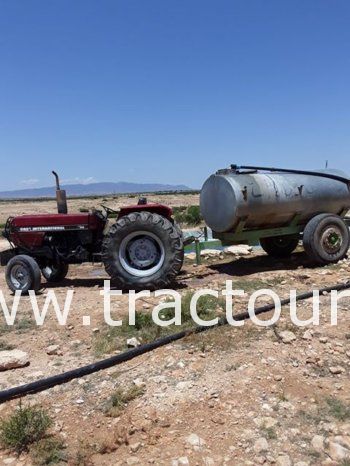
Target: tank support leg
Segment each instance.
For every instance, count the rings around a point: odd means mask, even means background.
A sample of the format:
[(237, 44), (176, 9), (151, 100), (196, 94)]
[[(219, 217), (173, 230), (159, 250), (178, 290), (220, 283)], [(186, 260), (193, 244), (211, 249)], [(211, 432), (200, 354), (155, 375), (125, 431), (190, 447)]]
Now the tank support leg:
[(201, 264), (201, 253), (200, 255), (201, 250), (200, 246), (200, 242), (198, 238), (196, 238), (195, 241), (195, 246), (196, 260), (196, 264), (199, 265)]

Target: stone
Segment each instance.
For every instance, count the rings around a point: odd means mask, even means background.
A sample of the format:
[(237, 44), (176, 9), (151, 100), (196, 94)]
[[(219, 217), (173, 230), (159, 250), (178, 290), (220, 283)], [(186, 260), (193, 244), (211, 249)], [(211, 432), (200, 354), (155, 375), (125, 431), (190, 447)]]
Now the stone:
[(206, 443), (205, 441), (196, 434), (195, 433), (191, 433), (186, 439), (186, 442), (190, 445), (197, 451), (201, 449)]
[(265, 452), (268, 451), (269, 447), (267, 440), (263, 437), (261, 437), (256, 440), (254, 444), (254, 451), (257, 453)]
[(260, 428), (264, 428), (268, 429), (273, 427), (276, 426), (277, 422), (278, 422), (275, 418), (266, 416), (259, 416), (259, 418), (255, 418), (254, 421), (255, 424)]
[(49, 355), (57, 355), (59, 351), (60, 348), (59, 345), (51, 345), (46, 348), (46, 354)]
[(131, 337), (133, 338), (127, 339), (127, 346), (130, 348), (137, 347), (141, 345), (140, 341), (135, 337)]
[(329, 371), (334, 375), (340, 374), (344, 372), (346, 370), (340, 366), (336, 366), (332, 367), (329, 367)]
[(146, 384), (141, 378), (137, 378), (133, 380), (134, 385), (139, 388), (142, 388), (146, 386)]
[(248, 245), (243, 245), (245, 244), (241, 245), (235, 245), (226, 247), (224, 250), (225, 253), (235, 255), (241, 256), (244, 255), (249, 255), (252, 251), (252, 247)]
[(255, 457), (254, 458), (254, 466), (255, 464), (262, 465), (266, 463), (266, 458), (263, 456), (257, 456)]
[(190, 388), (191, 386), (191, 382), (187, 381), (181, 381), (176, 384), (176, 389), (180, 390), (183, 391), (181, 390), (186, 390)]
[(313, 448), (316, 452), (322, 452), (324, 449), (324, 437), (320, 435), (316, 435), (312, 438), (311, 443), (311, 444)]
[(28, 353), (20, 350), (7, 350), (5, 351), (0, 351), (0, 371), (3, 371), (23, 367), (29, 364), (29, 358)]
[(334, 441), (339, 444), (345, 448), (349, 449), (350, 451), (350, 436), (343, 436), (337, 435), (336, 437), (335, 435)]
[(289, 344), (296, 340), (296, 335), (292, 332), (287, 330), (279, 333), (279, 334), (281, 338), (283, 343), (285, 344)]
[(126, 459), (126, 461), (127, 465), (130, 466), (138, 465), (142, 464), (142, 463), (139, 458), (135, 456), (132, 456)]
[(204, 457), (203, 460), (203, 465), (206, 466), (215, 466), (215, 462), (213, 458), (209, 457)]
[(172, 460), (172, 466), (189, 466), (190, 464), (188, 458), (189, 457), (180, 457), (180, 458)]
[(276, 465), (279, 466), (292, 466), (292, 463), (290, 458), (288, 455), (282, 454), (284, 455), (279, 455), (276, 460)]
[(312, 332), (310, 330), (306, 330), (303, 335), (302, 338), (305, 340), (312, 340), (313, 336)]
[(342, 435), (350, 436), (350, 422), (347, 423), (343, 424), (342, 424), (340, 428), (340, 431)]
[(202, 256), (213, 257), (219, 256), (222, 252), (220, 250), (214, 249), (205, 249), (200, 252), (201, 257)]
[(332, 442), (329, 442), (329, 450), (328, 448), (329, 455), (332, 459), (336, 461), (340, 461), (350, 456), (350, 450), (335, 442), (330, 441)]
[(139, 442), (135, 442), (137, 443), (130, 444), (130, 449), (132, 453), (136, 453), (140, 448), (141, 447), (141, 443)]

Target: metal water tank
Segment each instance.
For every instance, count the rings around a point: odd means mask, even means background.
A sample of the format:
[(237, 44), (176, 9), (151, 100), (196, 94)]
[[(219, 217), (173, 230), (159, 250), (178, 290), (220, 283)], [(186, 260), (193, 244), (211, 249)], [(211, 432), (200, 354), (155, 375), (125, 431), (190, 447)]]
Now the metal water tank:
[(350, 209), (350, 178), (344, 173), (337, 170), (321, 170), (313, 172), (254, 167), (241, 167), (231, 166), (230, 169), (220, 170), (208, 178), (203, 185), (200, 196), (200, 205), (201, 213), (207, 225), (215, 232), (221, 233), (234, 231), (243, 219), (245, 229), (264, 229), (288, 225), (298, 215), (298, 225), (304, 225), (317, 214), (324, 213), (343, 215)]

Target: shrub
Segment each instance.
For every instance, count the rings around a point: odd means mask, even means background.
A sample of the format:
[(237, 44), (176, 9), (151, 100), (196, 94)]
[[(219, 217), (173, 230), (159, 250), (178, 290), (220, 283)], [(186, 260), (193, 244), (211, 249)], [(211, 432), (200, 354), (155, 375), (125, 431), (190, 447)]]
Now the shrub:
[(52, 424), (52, 421), (46, 411), (38, 407), (22, 407), (21, 404), (16, 411), (6, 419), (1, 421), (0, 426), (0, 442), (4, 447), (14, 451), (19, 454), (24, 451), (28, 450), (30, 445), (42, 439)]
[(128, 404), (130, 402), (138, 397), (143, 395), (145, 391), (143, 387), (139, 387), (134, 385), (124, 389), (120, 388), (116, 389), (114, 393), (110, 397), (106, 403), (104, 409), (105, 413), (111, 416), (115, 416), (119, 415), (120, 411), (125, 408)]
[(332, 416), (341, 421), (344, 421), (350, 418), (350, 406), (345, 404), (344, 402), (339, 399), (333, 398), (327, 398), (326, 402), (328, 406), (329, 412)]
[(0, 339), (0, 351), (11, 350), (15, 349), (14, 348), (14, 346), (4, 341), (1, 341)]
[(62, 462), (66, 462), (67, 458), (64, 450), (65, 446), (61, 439), (50, 436), (51, 437), (44, 438), (38, 441), (30, 450), (31, 455), (32, 459), (34, 465), (39, 466), (49, 465), (56, 464)]
[(192, 205), (187, 207), (186, 206), (174, 207), (173, 210), (173, 215), (176, 222), (182, 224), (186, 224), (190, 226), (195, 226), (201, 223), (202, 219), (200, 212), (200, 207), (196, 205)]
[(193, 205), (188, 207), (187, 212), (185, 217), (187, 225), (198, 225), (202, 220), (202, 218), (200, 212), (200, 207), (195, 205)]

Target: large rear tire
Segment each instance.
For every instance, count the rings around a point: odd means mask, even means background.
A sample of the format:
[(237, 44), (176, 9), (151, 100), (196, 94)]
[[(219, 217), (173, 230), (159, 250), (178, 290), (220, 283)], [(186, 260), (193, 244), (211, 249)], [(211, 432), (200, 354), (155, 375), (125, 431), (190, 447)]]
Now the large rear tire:
[(66, 276), (69, 270), (69, 268), (68, 264), (60, 262), (56, 264), (52, 264), (42, 268), (41, 272), (45, 279), (50, 283), (57, 283), (63, 280)]
[(350, 242), (350, 235), (348, 227), (341, 217), (333, 214), (319, 214), (311, 219), (305, 227), (303, 235), (303, 243), (305, 251), (310, 258), (317, 264), (323, 265), (337, 262), (345, 257), (349, 248)]
[(27, 255), (16, 255), (8, 262), (5, 275), (7, 284), (12, 292), (21, 291), (24, 295), (30, 290), (38, 291), (40, 289), (41, 281), (41, 275), (39, 266), (33, 258)]
[(122, 217), (111, 227), (103, 242), (102, 249), (102, 258), (106, 271), (121, 289), (147, 289), (151, 290), (168, 287), (174, 280), (181, 269), (183, 263), (184, 253), (182, 235), (178, 227), (174, 226), (169, 220), (159, 214), (143, 211), (145, 212), (134, 212)]
[(291, 255), (298, 245), (299, 240), (299, 236), (291, 235), (286, 235), (284, 236), (280, 236), (264, 238), (260, 238), (260, 243), (263, 250), (269, 255), (273, 257), (280, 258), (287, 257)]

